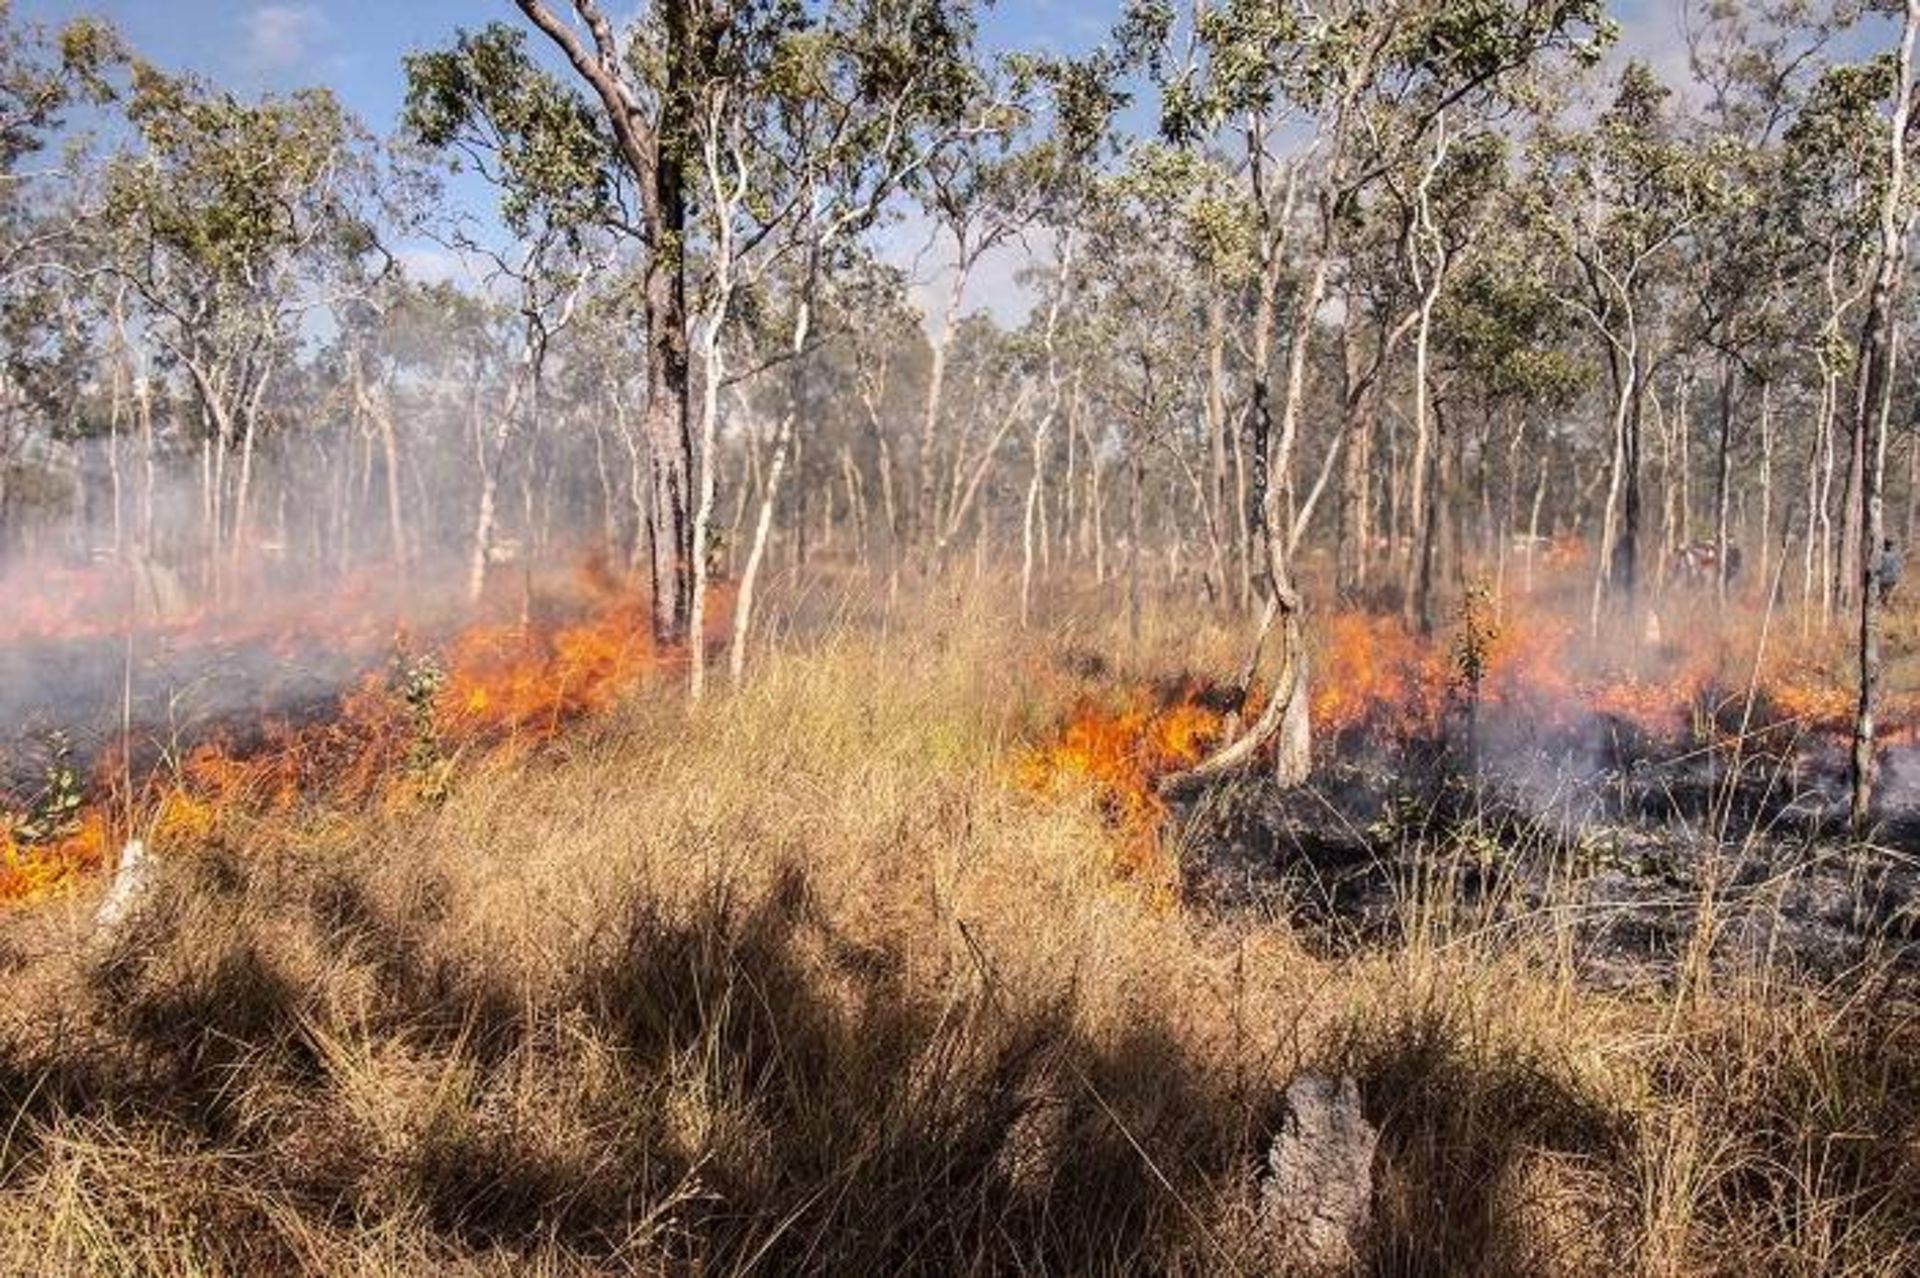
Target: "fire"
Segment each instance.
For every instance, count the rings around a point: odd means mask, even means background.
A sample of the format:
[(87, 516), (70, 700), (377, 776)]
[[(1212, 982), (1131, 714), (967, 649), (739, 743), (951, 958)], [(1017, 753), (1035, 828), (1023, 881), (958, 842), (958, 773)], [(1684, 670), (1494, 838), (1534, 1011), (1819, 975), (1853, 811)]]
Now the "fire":
[(1060, 724), (1054, 740), (1022, 750), (1014, 763), (1016, 781), (1030, 792), (1054, 797), (1091, 792), (1121, 838), (1115, 867), (1127, 877), (1151, 872), (1159, 858), (1158, 831), (1166, 810), (1156, 788), (1160, 779), (1198, 763), (1221, 737), (1225, 717), (1207, 703), (1208, 686), (1188, 680), (1162, 693), (1133, 688), (1106, 700), (1082, 699)]
[[(605, 710), (669, 659), (652, 644), (645, 605), (611, 575), (591, 564), (575, 576), (570, 592), (584, 599), (572, 618), (472, 624), (446, 641), (440, 653), (416, 652), (405, 636), (391, 645), (398, 655), (354, 679), (332, 704), (301, 718), (265, 716), (254, 725), (232, 725), (134, 783), (116, 773), (119, 751), (107, 750), (88, 793), (96, 800), (56, 837), (24, 838), (19, 820), (0, 815), (0, 904), (28, 900), (64, 889), (104, 864), (116, 839), (142, 832), (158, 850), (206, 839), (228, 813), (287, 814), (308, 803), (394, 805), (438, 793), (456, 761), (539, 746), (576, 720)], [(133, 793), (131, 829), (118, 830), (103, 796), (125, 795)], [(714, 633), (724, 633), (728, 600), (723, 593), (710, 613)]]
[(107, 859), (110, 838), (105, 817), (99, 811), (88, 811), (68, 830), (51, 839), (30, 840), (23, 837), (17, 821), (0, 817), (0, 903), (28, 899), (58, 892), (98, 869)]
[(1395, 618), (1358, 612), (1342, 612), (1330, 618), (1325, 630), (1324, 655), (1309, 686), (1309, 715), (1316, 735), (1334, 740), (1355, 734), (1405, 739), (1434, 734), (1442, 722), (1448, 685), (1446, 655), (1433, 643), (1423, 641)]
[[(1467, 695), (1464, 649), (1471, 646), (1481, 714), (1551, 732), (1571, 728), (1597, 715), (1631, 724), (1653, 740), (1688, 746), (1722, 738), (1730, 725), (1745, 722), (1748, 731), (1845, 737), (1851, 732), (1853, 697), (1845, 671), (1803, 649), (1776, 642), (1755, 674), (1754, 625), (1726, 633), (1748, 635), (1746, 642), (1699, 642), (1704, 630), (1689, 643), (1607, 655), (1583, 647), (1583, 628), (1565, 619), (1531, 614), (1510, 604), (1499, 624), (1482, 623), (1469, 644), (1462, 628), (1432, 638), (1417, 635), (1395, 617), (1359, 612), (1334, 613), (1321, 624), (1308, 708), (1318, 749), (1329, 755), (1368, 742), (1385, 745), (1440, 739), (1457, 725), (1448, 721)], [(1156, 783), (1200, 761), (1220, 740), (1226, 723), (1205, 685), (1189, 681), (1164, 694), (1139, 686), (1080, 698), (1047, 741), (1027, 747), (1015, 759), (1015, 776), (1021, 787), (1040, 795), (1093, 795), (1119, 835), (1118, 867), (1129, 876), (1155, 869), (1159, 859), (1158, 830), (1167, 812)], [(1920, 692), (1895, 687), (1882, 698), (1883, 742), (1911, 741), (1920, 733)]]

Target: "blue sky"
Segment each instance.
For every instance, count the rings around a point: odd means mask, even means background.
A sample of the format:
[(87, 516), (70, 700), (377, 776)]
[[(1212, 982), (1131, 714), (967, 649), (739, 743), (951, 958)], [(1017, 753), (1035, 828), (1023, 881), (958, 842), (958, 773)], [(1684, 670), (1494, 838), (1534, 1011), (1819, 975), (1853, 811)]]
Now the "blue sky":
[[(382, 133), (392, 126), (402, 101), (401, 59), (406, 52), (445, 44), (456, 27), (477, 26), (496, 18), (522, 21), (510, 0), (14, 0), (17, 16), (51, 25), (85, 12), (110, 18), (144, 55), (165, 66), (197, 70), (242, 90), (282, 89), (318, 82), (330, 84), (361, 117)], [(991, 45), (1079, 50), (1099, 42), (1117, 18), (1123, 0), (1003, 0), (986, 14), (985, 33)], [(1612, 7), (1626, 30), (1626, 47), (1675, 71), (1684, 68), (1678, 0), (1616, 0)]]
[[(165, 67), (198, 71), (243, 93), (318, 84), (330, 85), (375, 132), (391, 132), (404, 99), (401, 59), (407, 52), (445, 45), (456, 29), (499, 19), (522, 21), (511, 0), (13, 0), (17, 17), (52, 25), (83, 13), (111, 19), (143, 55)], [(1084, 50), (1104, 38), (1122, 7), (1122, 0), (1001, 0), (986, 16), (983, 31), (990, 46)], [(1673, 80), (1686, 75), (1680, 0), (1614, 0), (1612, 8), (1625, 33), (1615, 57), (1644, 56)], [(1013, 284), (1017, 255), (984, 264), (968, 293), (1009, 320), (1024, 308), (1024, 291)], [(888, 232), (887, 255), (905, 264), (919, 263), (923, 298), (944, 290), (938, 256), (920, 258), (926, 228), (910, 221)], [(444, 252), (420, 244), (406, 254), (418, 274), (458, 274), (454, 261)], [(458, 184), (449, 194), (463, 204), (486, 204), (488, 194), (475, 180)], [(607, 0), (615, 12), (637, 0)]]
[[(110, 18), (143, 55), (166, 67), (195, 69), (241, 90), (284, 89), (318, 82), (332, 86), (361, 117), (382, 133), (392, 126), (402, 103), (401, 57), (408, 52), (445, 44), (457, 27), (477, 27), (495, 19), (523, 22), (511, 0), (13, 0), (18, 17), (51, 25), (84, 13)], [(987, 16), (986, 33), (992, 44), (1077, 49), (1097, 43), (1110, 27), (1121, 0), (1006, 0)]]
[[(385, 135), (394, 128), (405, 97), (401, 61), (408, 52), (444, 46), (459, 27), (477, 27), (496, 19), (524, 22), (511, 0), (13, 0), (16, 17), (51, 27), (84, 13), (109, 18), (143, 56), (166, 68), (198, 71), (243, 94), (318, 84), (329, 85), (372, 130)], [(1098, 43), (1108, 32), (1122, 0), (1003, 0), (987, 15), (982, 31), (990, 45), (1080, 50)], [(972, 291), (1002, 310), (1020, 308), (1011, 279), (1016, 262), (987, 263)], [(402, 254), (417, 274), (462, 274), (450, 254), (428, 245), (415, 245)], [(889, 255), (909, 265), (925, 240), (910, 227), (897, 227), (890, 234)], [(450, 199), (464, 205), (486, 205), (489, 194), (476, 178), (450, 186)], [(935, 291), (940, 269), (935, 261), (923, 286)], [(535, 34), (530, 47), (547, 57), (546, 43)], [(633, 0), (607, 0), (610, 12), (618, 12)]]

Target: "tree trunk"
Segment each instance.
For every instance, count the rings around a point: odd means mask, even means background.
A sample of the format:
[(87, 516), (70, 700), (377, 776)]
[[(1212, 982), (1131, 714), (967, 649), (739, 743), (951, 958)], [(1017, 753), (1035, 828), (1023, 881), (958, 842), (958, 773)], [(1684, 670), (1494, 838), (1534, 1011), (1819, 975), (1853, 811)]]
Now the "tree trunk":
[(385, 471), (385, 491), (391, 548), (398, 579), (404, 584), (408, 569), (408, 551), (403, 507), (401, 463), (396, 428), (386, 392), (383, 388), (375, 402), (375, 421), (379, 430)]
[[(1609, 365), (1615, 386), (1615, 402), (1611, 426), (1611, 453), (1607, 474), (1607, 489), (1590, 611), (1590, 632), (1598, 635), (1603, 600), (1610, 585), (1617, 590), (1621, 584), (1622, 564), (1632, 562), (1632, 550), (1622, 553), (1621, 546), (1631, 541), (1619, 532), (1621, 506), (1632, 483), (1628, 477), (1637, 458), (1629, 440), (1636, 428), (1639, 367), (1636, 334), (1629, 314), (1627, 339), (1620, 346), (1609, 349)], [(1637, 522), (1637, 496), (1631, 499)]]
[(1343, 401), (1346, 419), (1341, 432), (1348, 439), (1341, 470), (1336, 548), (1336, 592), (1343, 597), (1352, 597), (1364, 587), (1366, 573), (1366, 485), (1369, 463), (1370, 423), (1363, 420), (1366, 410), (1357, 386), (1361, 376), (1354, 334), (1359, 322), (1350, 305), (1342, 330), (1342, 360), (1345, 382)]
[[(1062, 236), (1058, 276), (1048, 309), (1043, 338), (1046, 355), (1045, 374), (1048, 386), (1048, 403), (1034, 432), (1029, 483), (1024, 510), (1022, 540), (1023, 557), (1020, 591), (1020, 625), (1024, 628), (1029, 624), (1031, 591), (1035, 557), (1036, 522), (1039, 516), (1041, 494), (1044, 481), (1046, 452), (1053, 425), (1060, 412), (1062, 395), (1056, 340), (1058, 318), (1070, 287), (1074, 248), (1074, 237), (1070, 227)], [(1043, 525), (1037, 533), (1044, 536)]]
[(1414, 382), (1414, 434), (1410, 489), (1413, 548), (1409, 566), (1413, 579), (1408, 593), (1407, 618), (1422, 635), (1432, 634), (1434, 623), (1432, 596), (1436, 501), (1431, 459), (1433, 451), (1432, 404), (1429, 371), (1432, 319), (1442, 281), (1442, 271), (1435, 269), (1423, 293), (1415, 333)]
[[(703, 367), (698, 460), (698, 494), (693, 525), (694, 548), (687, 634), (689, 665), (689, 698), (696, 702), (703, 698), (706, 682), (704, 628), (709, 569), (707, 552), (717, 485), (717, 432), (718, 400), (724, 373), (724, 358), (721, 340), (731, 288), (730, 262), (722, 260), (716, 264), (715, 298), (709, 307), (702, 336)], [(723, 236), (722, 257), (728, 252)]]
[[(1761, 446), (1760, 507), (1760, 551), (1758, 579), (1764, 588), (1772, 580), (1773, 458), (1772, 409), (1771, 397), (1772, 383), (1770, 379), (1762, 381), (1759, 429)], [(1767, 602), (1771, 607), (1772, 599), (1770, 594)]]
[(940, 522), (934, 508), (936, 485), (935, 448), (949, 354), (954, 331), (957, 324), (972, 263), (964, 235), (957, 235), (958, 256), (939, 333), (932, 347), (926, 394), (923, 407), (919, 456), (917, 498), (914, 513), (916, 539), (929, 542), (940, 532)]
[(1216, 289), (1208, 304), (1208, 376), (1205, 405), (1208, 461), (1208, 480), (1206, 510), (1211, 546), (1229, 548), (1224, 557), (1216, 551), (1212, 570), (1225, 597), (1227, 565), (1236, 553), (1231, 543), (1232, 532), (1228, 519), (1228, 500), (1226, 372), (1226, 298), (1224, 290)]
[(1130, 640), (1137, 646), (1141, 639), (1142, 625), (1141, 541), (1143, 533), (1144, 460), (1136, 448), (1128, 460), (1129, 480), (1129, 526), (1127, 556), (1128, 606), (1128, 628)]
[(1622, 519), (1621, 534), (1614, 558), (1613, 587), (1631, 604), (1638, 592), (1642, 517), (1642, 426), (1645, 397), (1645, 369), (1636, 365), (1631, 376), (1629, 409), (1622, 449), (1623, 469)]
[(801, 410), (805, 386), (806, 361), (801, 358), (810, 335), (812, 296), (825, 246), (817, 243), (810, 251), (802, 297), (797, 308), (789, 346), (790, 362), (787, 402), (778, 426), (756, 519), (753, 542), (738, 582), (729, 652), (729, 678), (737, 686), (743, 681), (759, 573), (763, 566), (782, 481), (792, 450), (795, 424)]
[(1906, 460), (1906, 488), (1902, 543), (1910, 551), (1920, 528), (1920, 430), (1910, 429), (1907, 437)]
[(1734, 404), (1739, 372), (1738, 362), (1730, 356), (1725, 356), (1720, 391), (1720, 412), (1716, 464), (1715, 527), (1716, 549), (1716, 590), (1721, 604), (1725, 603), (1730, 579), (1728, 570), (1731, 487), (1731, 465)]
[(1886, 447), (1892, 407), (1899, 296), (1912, 220), (1904, 208), (1915, 37), (1920, 34), (1920, 0), (1907, 0), (1890, 131), (1890, 166), (1881, 206), (1879, 259), (1860, 342), (1859, 379), (1854, 435), (1862, 462), (1862, 537), (1857, 547), (1861, 576), (1859, 582), (1858, 690), (1851, 755), (1850, 818), (1856, 836), (1864, 836), (1870, 818), (1875, 772), (1876, 703), (1881, 674), (1881, 584), (1871, 570), (1882, 541)]

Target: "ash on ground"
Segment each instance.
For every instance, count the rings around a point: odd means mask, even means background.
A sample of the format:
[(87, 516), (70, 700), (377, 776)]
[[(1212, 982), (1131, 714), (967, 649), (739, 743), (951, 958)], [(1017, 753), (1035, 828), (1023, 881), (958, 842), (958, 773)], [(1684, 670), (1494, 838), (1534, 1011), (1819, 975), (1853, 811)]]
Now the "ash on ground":
[(1188, 899), (1205, 908), (1242, 916), (1284, 916), (1324, 952), (1347, 952), (1443, 927), (1447, 936), (1542, 942), (1570, 961), (1582, 979), (1605, 988), (1666, 983), (1702, 963), (1722, 972), (1765, 969), (1820, 983), (1886, 977), (1920, 993), (1920, 801), (1920, 747), (1900, 746), (1883, 752), (1880, 820), (1867, 840), (1848, 837), (1844, 752), (1832, 745), (1727, 750), (1648, 741), (1623, 724), (1597, 719), (1576, 736), (1464, 758), (1441, 745), (1413, 743), (1325, 767), (1305, 786), (1283, 791), (1266, 779), (1244, 778), (1174, 795), (1169, 836), (1181, 860)]

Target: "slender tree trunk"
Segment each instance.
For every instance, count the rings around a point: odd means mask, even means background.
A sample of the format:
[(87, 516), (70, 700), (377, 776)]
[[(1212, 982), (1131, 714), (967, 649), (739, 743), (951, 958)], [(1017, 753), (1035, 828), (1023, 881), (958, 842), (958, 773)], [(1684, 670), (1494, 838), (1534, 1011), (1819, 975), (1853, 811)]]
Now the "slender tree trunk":
[(1914, 543), (1916, 532), (1920, 532), (1920, 430), (1910, 429), (1907, 436), (1906, 458), (1907, 462), (1906, 475), (1905, 512), (1903, 523), (1903, 545), (1910, 550)]
[(1621, 534), (1614, 559), (1614, 586), (1630, 604), (1635, 599), (1639, 587), (1640, 549), (1642, 518), (1642, 428), (1646, 375), (1645, 368), (1636, 366), (1632, 375), (1626, 434), (1623, 441), (1623, 481)]
[(1530, 510), (1527, 539), (1525, 588), (1530, 594), (1534, 587), (1534, 574), (1535, 562), (1541, 538), (1541, 520), (1549, 488), (1551, 453), (1543, 448), (1539, 470)]
[(402, 479), (396, 430), (385, 387), (368, 388), (360, 360), (356, 354), (349, 356), (351, 389), (359, 408), (373, 421), (380, 440), (384, 473), (384, 487), (390, 547), (397, 577), (404, 584), (407, 572), (407, 550), (401, 485)]
[(232, 560), (236, 570), (242, 565), (247, 548), (255, 450), (262, 403), (271, 371), (263, 366), (244, 404), (240, 462), (230, 530)]
[(1602, 519), (1602, 530), (1590, 610), (1590, 631), (1598, 635), (1603, 601), (1610, 584), (1619, 590), (1623, 576), (1623, 566), (1633, 559), (1632, 538), (1620, 531), (1622, 501), (1633, 506), (1633, 519), (1637, 522), (1637, 496), (1628, 497), (1629, 490), (1638, 488), (1631, 476), (1638, 452), (1632, 445), (1638, 392), (1639, 364), (1636, 329), (1629, 313), (1627, 335), (1622, 345), (1611, 349), (1609, 362), (1615, 385), (1615, 401), (1611, 433), (1611, 454), (1607, 475), (1607, 490)]
[(702, 334), (703, 373), (699, 437), (697, 497), (693, 528), (695, 550), (687, 638), (689, 662), (689, 698), (694, 701), (702, 700), (706, 686), (705, 617), (708, 588), (708, 545), (717, 485), (717, 433), (718, 401), (724, 374), (724, 354), (721, 340), (731, 289), (730, 245), (724, 235), (716, 264), (715, 298), (709, 306)]
[(1414, 362), (1414, 437), (1410, 489), (1414, 527), (1412, 562), (1413, 580), (1408, 595), (1408, 619), (1422, 635), (1431, 634), (1434, 627), (1432, 591), (1433, 546), (1437, 508), (1431, 461), (1433, 449), (1432, 402), (1429, 371), (1432, 318), (1443, 280), (1443, 271), (1434, 269), (1422, 295), (1415, 335)]
[(1090, 554), (1094, 562), (1096, 585), (1104, 585), (1106, 578), (1106, 544), (1104, 514), (1104, 496), (1101, 483), (1103, 469), (1093, 443), (1090, 427), (1083, 416), (1083, 428), (1088, 458), (1086, 531), (1090, 542)]
[[(1689, 368), (1676, 381), (1675, 421), (1676, 447), (1680, 479), (1679, 500), (1679, 542), (1690, 543), (1694, 540), (1695, 510), (1692, 467), (1690, 410), (1693, 400), (1693, 371)], [(1658, 397), (1655, 391), (1650, 396), (1657, 407)]]
[(787, 403), (778, 425), (755, 524), (753, 542), (740, 577), (734, 607), (733, 630), (729, 651), (729, 677), (736, 686), (743, 682), (759, 574), (763, 566), (781, 484), (792, 451), (795, 423), (802, 409), (805, 387), (806, 360), (802, 359), (811, 330), (812, 296), (825, 246), (817, 243), (810, 251), (802, 297), (796, 311), (789, 349), (791, 356)]
[(387, 392), (383, 388), (375, 405), (375, 422), (379, 431), (385, 472), (385, 487), (390, 541), (397, 577), (404, 585), (408, 570), (408, 550), (404, 514), (401, 464), (397, 433)]
[(1720, 391), (1720, 412), (1717, 448), (1715, 485), (1716, 590), (1720, 601), (1725, 604), (1729, 583), (1728, 559), (1730, 546), (1729, 527), (1731, 495), (1731, 464), (1734, 406), (1739, 370), (1738, 363), (1731, 355), (1725, 356)]
[(1676, 438), (1681, 433), (1674, 425), (1684, 425), (1684, 416), (1680, 406), (1683, 402), (1676, 385), (1676, 424), (1669, 424), (1657, 387), (1651, 399), (1655, 432), (1661, 447), (1662, 517), (1662, 538), (1655, 578), (1656, 591), (1664, 590), (1667, 584), (1667, 569), (1676, 551), (1687, 539), (1683, 528), (1681, 467)]
[(1860, 569), (1859, 592), (1858, 691), (1851, 756), (1850, 816), (1855, 835), (1864, 835), (1870, 819), (1876, 772), (1876, 704), (1881, 676), (1881, 583), (1871, 570), (1883, 538), (1886, 451), (1893, 399), (1893, 374), (1897, 351), (1898, 308), (1907, 244), (1914, 222), (1905, 208), (1908, 140), (1916, 37), (1920, 32), (1920, 0), (1906, 1), (1890, 132), (1890, 166), (1881, 205), (1879, 260), (1861, 337), (1854, 435), (1862, 462), (1862, 537), (1857, 547)]
[(143, 565), (156, 554), (155, 535), (157, 470), (151, 385), (149, 378), (143, 375), (135, 381), (141, 436), (142, 462), (142, 494), (139, 514), (138, 552)]
[(934, 508), (936, 489), (935, 447), (951, 343), (963, 303), (967, 280), (973, 264), (971, 252), (963, 234), (957, 234), (958, 256), (939, 332), (932, 347), (926, 394), (923, 407), (918, 465), (918, 488), (914, 516), (916, 537), (929, 542), (939, 533), (941, 523)]
[(1208, 305), (1208, 376), (1205, 404), (1208, 462), (1206, 515), (1212, 547), (1228, 547), (1224, 558), (1216, 551), (1212, 571), (1224, 597), (1230, 594), (1226, 588), (1227, 565), (1238, 553), (1231, 540), (1233, 535), (1228, 516), (1228, 463), (1226, 383), (1226, 297), (1224, 289), (1216, 288)]
[(470, 604), (477, 604), (484, 594), (496, 520), (499, 470), (518, 405), (518, 380), (511, 383), (500, 415), (489, 432), (482, 419), (484, 401), (477, 376), (471, 403), (471, 427), (479, 473), (479, 492), (468, 557), (467, 597)]
[(1363, 418), (1365, 410), (1360, 401), (1364, 398), (1357, 385), (1362, 375), (1355, 337), (1360, 321), (1350, 302), (1342, 327), (1342, 362), (1345, 384), (1342, 398), (1346, 419), (1341, 430), (1347, 441), (1341, 471), (1336, 548), (1336, 592), (1348, 598), (1362, 590), (1365, 581), (1366, 483), (1369, 460), (1367, 445), (1370, 432)]
[[(729, 315), (734, 286), (733, 212), (746, 193), (744, 175), (729, 176), (722, 170), (722, 142), (718, 122), (710, 119), (703, 135), (702, 155), (715, 232), (711, 256), (712, 283), (701, 334), (703, 358), (696, 504), (692, 530), (693, 552), (687, 626), (690, 700), (697, 702), (704, 696), (706, 681), (705, 626), (710, 564), (710, 544), (719, 466), (717, 431), (719, 397), (723, 388), (725, 365), (722, 337)], [(809, 298), (803, 294), (797, 326), (803, 344)], [(813, 274), (809, 271), (805, 286), (810, 290)], [(796, 359), (803, 346), (795, 345)]]
[(1773, 478), (1772, 381), (1768, 379), (1762, 381), (1759, 429), (1761, 446), (1759, 567), (1758, 580), (1765, 589), (1772, 580), (1773, 514)]
[(1023, 629), (1029, 624), (1031, 592), (1035, 558), (1036, 525), (1044, 481), (1046, 453), (1053, 425), (1061, 410), (1062, 390), (1056, 341), (1059, 314), (1070, 288), (1075, 240), (1071, 227), (1062, 234), (1058, 275), (1048, 310), (1044, 333), (1048, 403), (1034, 431), (1029, 482), (1024, 511), (1022, 538), (1023, 559), (1020, 592), (1020, 623)]
[(1144, 461), (1137, 448), (1128, 459), (1129, 485), (1129, 527), (1126, 563), (1128, 598), (1128, 627), (1130, 640), (1136, 645), (1140, 643), (1142, 631), (1141, 541), (1143, 535)]

